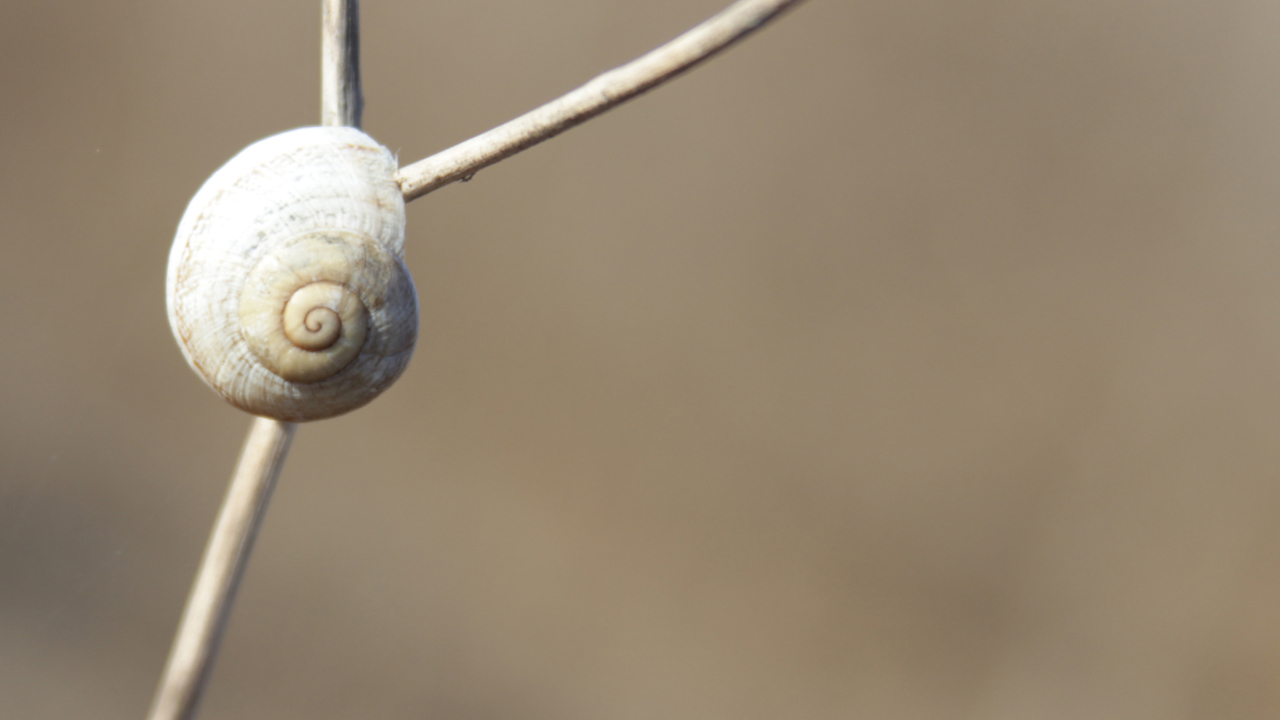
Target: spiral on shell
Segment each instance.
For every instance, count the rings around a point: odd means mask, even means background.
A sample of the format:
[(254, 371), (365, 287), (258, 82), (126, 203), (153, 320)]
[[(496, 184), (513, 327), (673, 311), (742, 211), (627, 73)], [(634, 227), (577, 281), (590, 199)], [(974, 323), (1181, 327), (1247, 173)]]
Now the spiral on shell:
[(399, 377), (411, 357), (417, 334), (417, 297), (409, 274), (403, 263), (405, 213), (401, 190), (391, 177), (396, 167), (393, 155), (359, 130), (343, 127), (301, 128), (267, 138), (246, 148), (211, 176), (187, 207), (170, 254), (167, 294), (170, 323), (186, 358), (206, 383), (231, 403), (251, 413), (297, 422), (330, 417), (365, 405)]

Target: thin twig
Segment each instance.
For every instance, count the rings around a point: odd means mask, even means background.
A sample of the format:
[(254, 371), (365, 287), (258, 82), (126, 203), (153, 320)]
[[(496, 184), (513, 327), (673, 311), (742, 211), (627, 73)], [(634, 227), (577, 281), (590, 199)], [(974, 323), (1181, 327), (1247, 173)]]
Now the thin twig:
[[(254, 422), (207, 545), (148, 718), (152, 720), (193, 720), (209, 676), (252, 546), (296, 429), (295, 424), (258, 417)], [(400, 170), (396, 176), (408, 201), (473, 174), (478, 170), (569, 129), (681, 73), (755, 30), (800, 0), (740, 0), (722, 12), (665, 45), (628, 64), (601, 75), (564, 96), (477, 137)], [(322, 69), (322, 124), (360, 126), (363, 103), (359, 75), (358, 0), (323, 0)]]
[[(147, 720), (192, 720), (196, 713), (222, 639), (238, 587), (297, 426), (291, 423), (265, 418), (255, 418), (204, 553)], [(358, 59), (358, 0), (322, 0), (322, 124), (359, 126), (362, 107)]]
[(360, 128), (363, 108), (359, 64), (359, 41), (358, 0), (323, 0), (322, 19), (321, 124), (327, 126), (342, 125)]
[(253, 424), (207, 545), (149, 715), (149, 720), (190, 720), (194, 716), (210, 673), (240, 580), (296, 428), (296, 424), (258, 417)]
[(666, 81), (706, 59), (757, 29), (800, 0), (739, 0), (718, 14), (668, 43), (629, 63), (598, 76), (584, 85), (528, 113), (451, 148), (400, 169), (396, 176), (407, 202), (458, 180), (468, 179), (479, 170), (550, 138)]

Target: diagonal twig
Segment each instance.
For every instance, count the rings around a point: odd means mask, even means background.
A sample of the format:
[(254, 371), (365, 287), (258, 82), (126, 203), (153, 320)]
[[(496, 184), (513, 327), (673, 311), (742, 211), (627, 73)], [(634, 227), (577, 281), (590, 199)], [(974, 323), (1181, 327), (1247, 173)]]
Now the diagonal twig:
[[(148, 720), (193, 720), (216, 655), (255, 538), (296, 429), (296, 424), (264, 418), (255, 419), (203, 556), (149, 715)], [(396, 177), (408, 202), (552, 137), (670, 79), (748, 35), (800, 0), (739, 0), (725, 10), (672, 41), (630, 63), (600, 75), (579, 88), (520, 117), (447, 150), (401, 169)], [(363, 103), (359, 79), (358, 0), (323, 0), (322, 69), (322, 124), (360, 126)]]
[(630, 99), (674, 77), (748, 35), (800, 0), (739, 0), (718, 14), (664, 45), (631, 62), (600, 75), (578, 88), (538, 108), (460, 144), (400, 169), (396, 176), (407, 202), (459, 180), (468, 179), (479, 170), (557, 135)]

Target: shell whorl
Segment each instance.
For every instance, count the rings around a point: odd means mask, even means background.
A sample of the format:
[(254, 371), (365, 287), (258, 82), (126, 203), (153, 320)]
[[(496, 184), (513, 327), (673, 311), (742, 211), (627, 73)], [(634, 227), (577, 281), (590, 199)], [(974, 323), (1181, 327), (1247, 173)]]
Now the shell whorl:
[(296, 421), (329, 417), (363, 406), (398, 378), (411, 356), (417, 333), (417, 298), (403, 261), (404, 207), (401, 191), (392, 178), (396, 165), (391, 153), (354, 128), (324, 127), (292, 130), (251, 145), (212, 175), (191, 202), (181, 222), (170, 256), (167, 290), (170, 322), (188, 362), (206, 382), (233, 405), (255, 414)]

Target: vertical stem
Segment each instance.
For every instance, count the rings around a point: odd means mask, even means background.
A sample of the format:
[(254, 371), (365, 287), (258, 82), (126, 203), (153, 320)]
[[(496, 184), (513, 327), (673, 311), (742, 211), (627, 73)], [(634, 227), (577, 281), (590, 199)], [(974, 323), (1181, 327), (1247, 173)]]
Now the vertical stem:
[(358, 0), (323, 0), (322, 19), (322, 56), (321, 89), (322, 99), (321, 124), (326, 126), (337, 125), (360, 127), (363, 107), (359, 67), (359, 41)]
[(295, 424), (264, 418), (255, 418), (208, 542), (149, 715), (149, 720), (191, 720), (195, 715), (227, 623), (234, 597), (296, 428)]
[[(296, 424), (264, 418), (255, 418), (204, 553), (147, 720), (192, 720), (195, 716), (227, 624), (234, 598), (296, 429)], [(322, 0), (322, 124), (359, 127), (363, 103), (360, 87), (358, 60), (358, 0)]]

